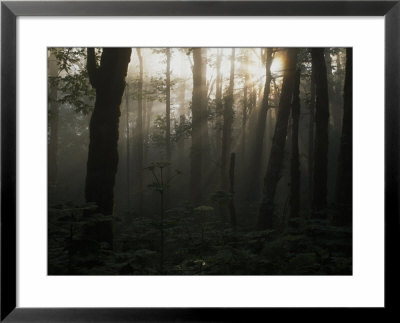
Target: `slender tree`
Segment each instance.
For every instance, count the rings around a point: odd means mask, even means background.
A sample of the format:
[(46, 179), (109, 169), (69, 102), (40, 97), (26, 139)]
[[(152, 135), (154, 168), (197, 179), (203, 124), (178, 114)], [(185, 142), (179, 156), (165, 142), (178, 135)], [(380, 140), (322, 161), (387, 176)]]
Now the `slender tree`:
[(170, 48), (166, 48), (166, 149), (167, 161), (170, 162), (171, 158), (171, 108), (170, 110), (171, 104), (171, 66), (171, 52)]
[(300, 170), (299, 151), (299, 147), (298, 143), (299, 139), (299, 130), (300, 108), (300, 69), (296, 70), (295, 83), (293, 94), (292, 111), (292, 136), (291, 169), (291, 191), (290, 196), (291, 214), (291, 218), (295, 218), (299, 216), (300, 204)]
[(130, 159), (130, 135), (129, 114), (129, 108), (130, 104), (129, 95), (129, 86), (127, 82), (125, 89), (125, 96), (126, 118), (126, 165), (127, 173), (126, 177), (127, 183), (127, 202), (129, 210), (131, 205), (130, 203), (131, 199), (131, 186), (130, 188), (131, 183), (130, 168), (131, 170)]
[[(180, 106), (179, 111), (179, 126), (182, 130), (185, 125), (186, 121), (186, 119), (185, 112), (186, 114), (185, 103), (186, 83), (186, 79), (182, 80), (182, 81), (180, 85), (179, 94), (179, 102)], [(183, 168), (183, 164), (184, 158), (181, 158), (184, 156), (185, 146), (185, 139), (183, 134), (181, 134), (179, 138), (177, 143), (178, 155), (181, 156), (179, 165), (182, 170)]]
[(193, 83), (192, 106), (192, 131), (191, 162), (191, 194), (193, 203), (199, 203), (202, 199), (202, 192), (201, 188), (202, 180), (202, 128), (202, 71), (203, 70), (202, 66), (203, 62), (201, 52), (201, 48), (192, 48), (193, 62)]
[(56, 55), (51, 51), (48, 60), (48, 74), (49, 82), (48, 84), (49, 88), (48, 90), (49, 96), (48, 100), (49, 104), (48, 108), (49, 118), (49, 127), (48, 156), (48, 171), (49, 185), (54, 187), (57, 183), (58, 163), (58, 134), (59, 112), (59, 105), (57, 101), (57, 94), (58, 72), (58, 65)]
[(287, 50), (287, 54), (285, 70), (280, 98), (278, 115), (269, 159), (266, 174), (264, 178), (264, 182), (263, 195), (259, 212), (258, 223), (258, 229), (269, 229), (277, 226), (277, 220), (274, 213), (274, 204), (276, 189), (278, 183), (281, 176), (281, 172), (283, 167), (283, 162), (285, 151), (285, 147), (291, 104), (294, 88), (298, 48), (291, 48)]
[(221, 156), (222, 133), (222, 116), (223, 112), (222, 91), (222, 75), (221, 71), (222, 55), (222, 49), (217, 50), (216, 65), (216, 94), (215, 98), (216, 102), (216, 152), (217, 156)]
[[(207, 48), (201, 48), (202, 63), (201, 68), (201, 125), (202, 147), (202, 160), (203, 174), (206, 175), (209, 169), (209, 162), (210, 158), (209, 147), (208, 121), (208, 96), (207, 73)], [(207, 180), (206, 176), (203, 176), (202, 190), (207, 190)]]
[(233, 98), (234, 80), (235, 58), (235, 50), (233, 47), (231, 57), (230, 80), (228, 89), (225, 97), (223, 119), (222, 147), (221, 160), (221, 187), (223, 191), (228, 191), (229, 176), (228, 175), (228, 162), (231, 151), (232, 132), (233, 118), (234, 114), (233, 107)]
[(137, 163), (135, 168), (136, 170), (135, 175), (137, 202), (137, 211), (142, 214), (143, 208), (143, 59), (140, 48), (136, 48), (136, 52), (139, 60), (139, 72), (138, 95), (138, 105), (136, 127), (136, 153), (136, 157)]
[(315, 114), (315, 96), (316, 92), (315, 77), (315, 70), (316, 69), (312, 68), (311, 76), (310, 89), (310, 94), (309, 117), (308, 140), (308, 180), (309, 200), (309, 204), (311, 209), (312, 207), (313, 185), (313, 171), (314, 163), (313, 165), (314, 157), (314, 148)]
[[(166, 47), (166, 138), (165, 136), (166, 144), (166, 156), (169, 163), (171, 162), (171, 49)], [(167, 207), (169, 207), (170, 201), (170, 194), (169, 187), (166, 188), (165, 203)], [(167, 178), (171, 177), (170, 172), (170, 167), (167, 167)]]
[(313, 186), (313, 208), (312, 213), (315, 218), (326, 218), (327, 196), (327, 185), (328, 143), (329, 104), (327, 74), (323, 48), (312, 48), (312, 68), (315, 69), (316, 95), (316, 110), (315, 115), (316, 127), (315, 140)]
[(152, 98), (146, 97), (146, 114), (145, 125), (146, 133), (145, 131), (144, 150), (144, 159), (147, 163), (148, 157), (149, 144), (150, 128), (150, 123), (152, 116), (152, 112), (153, 102), (154, 102)]
[(344, 92), (343, 120), (342, 125), (342, 132), (339, 157), (337, 179), (336, 195), (337, 213), (335, 219), (336, 224), (341, 225), (345, 225), (352, 224), (352, 118), (352, 48), (346, 48), (346, 66)]
[(246, 128), (249, 110), (248, 90), (249, 86), (249, 74), (247, 70), (248, 64), (248, 54), (249, 53), (245, 52), (244, 61), (244, 75), (243, 96), (242, 121), (242, 127), (241, 148), (241, 152), (243, 161), (245, 160), (246, 152)]
[[(100, 66), (96, 67), (96, 61), (94, 48), (88, 48), (87, 53), (87, 67), (91, 86), (96, 89), (96, 98), (94, 110), (91, 117), (89, 129), (90, 129), (90, 139), (88, 155), (85, 194), (86, 202), (94, 202), (98, 205), (96, 212), (106, 215), (112, 215), (114, 203), (114, 190), (115, 178), (118, 162), (118, 138), (119, 134), (118, 130), (120, 114), (120, 106), (125, 86), (125, 79), (131, 54), (131, 48), (104, 48), (101, 57)], [(112, 223), (109, 221), (102, 221), (96, 226), (95, 233), (97, 239), (108, 242), (112, 245)]]

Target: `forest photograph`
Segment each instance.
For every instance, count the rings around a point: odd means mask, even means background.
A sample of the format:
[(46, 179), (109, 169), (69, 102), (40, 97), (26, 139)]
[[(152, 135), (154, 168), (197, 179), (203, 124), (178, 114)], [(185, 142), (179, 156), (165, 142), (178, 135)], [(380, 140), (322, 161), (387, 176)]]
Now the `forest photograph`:
[(47, 124), (48, 172), (47, 275), (353, 275), (352, 137), (353, 67), (352, 48), (252, 48), (199, 48), (52, 48), (48, 47), (47, 54), (48, 120)]

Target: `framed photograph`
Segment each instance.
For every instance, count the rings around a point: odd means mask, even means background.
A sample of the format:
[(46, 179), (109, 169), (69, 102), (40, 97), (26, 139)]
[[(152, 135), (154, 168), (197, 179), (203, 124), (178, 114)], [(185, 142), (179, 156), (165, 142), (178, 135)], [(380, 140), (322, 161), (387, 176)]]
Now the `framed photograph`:
[(385, 314), (396, 305), (390, 293), (399, 286), (394, 258), (399, 244), (398, 180), (399, 36), (400, 3), (393, 1), (107, 1), (38, 2), (4, 1), (1, 6), (1, 188), (1, 320), (8, 322), (49, 321), (53, 322), (202, 321), (242, 321), (270, 310), (282, 309), (307, 313), (299, 309), (377, 309), (368, 316)]

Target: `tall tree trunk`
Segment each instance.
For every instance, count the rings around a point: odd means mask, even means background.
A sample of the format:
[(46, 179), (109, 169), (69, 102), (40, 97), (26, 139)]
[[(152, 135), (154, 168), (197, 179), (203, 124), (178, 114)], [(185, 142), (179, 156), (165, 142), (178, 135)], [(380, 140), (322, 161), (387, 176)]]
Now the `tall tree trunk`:
[(269, 159), (266, 173), (264, 180), (263, 196), (259, 212), (258, 223), (258, 229), (269, 229), (277, 226), (277, 220), (274, 213), (274, 202), (277, 185), (281, 177), (281, 173), (283, 166), (283, 162), (285, 151), (285, 147), (289, 118), (294, 87), (296, 67), (298, 49), (294, 48), (287, 49), (287, 54), (285, 70), (280, 99), (279, 108), (275, 130)]
[[(114, 190), (115, 178), (118, 162), (118, 139), (119, 133), (118, 129), (120, 114), (120, 106), (125, 86), (125, 79), (131, 54), (131, 48), (103, 48), (100, 65), (97, 69), (96, 65), (94, 49), (88, 47), (87, 64), (89, 78), (92, 85), (96, 90), (96, 98), (95, 105), (90, 122), (90, 139), (88, 155), (85, 194), (86, 202), (94, 202), (98, 205), (96, 212), (105, 215), (112, 215), (114, 204)], [(112, 245), (113, 232), (111, 221), (101, 221), (96, 227), (94, 232), (96, 240), (105, 241)]]
[(201, 48), (193, 48), (192, 55), (193, 53), (193, 83), (192, 106), (192, 135), (191, 160), (191, 192), (192, 202), (196, 204), (200, 203), (202, 199), (202, 191), (201, 189), (202, 179), (202, 114), (202, 64), (203, 64), (201, 52)]
[(330, 48), (325, 48), (324, 53), (325, 60), (327, 72), (328, 88), (328, 95), (330, 99), (329, 111), (330, 115), (330, 120), (329, 125), (332, 134), (337, 134), (340, 130), (339, 126), (341, 122), (340, 117), (340, 110), (338, 107), (337, 97), (338, 93), (336, 85), (337, 71), (335, 75), (333, 72), (332, 61), (331, 55), (332, 49)]
[(222, 75), (221, 71), (222, 55), (222, 51), (220, 48), (217, 52), (216, 65), (216, 98), (215, 96), (216, 102), (216, 155), (221, 157), (222, 133), (222, 116), (223, 112), (222, 91)]
[[(186, 121), (185, 112), (185, 101), (186, 83), (186, 79), (181, 82), (179, 100), (180, 104), (179, 113), (179, 126), (182, 131)], [(179, 167), (181, 171), (184, 167), (185, 160), (184, 156), (185, 144), (185, 139), (183, 134), (181, 132), (180, 136), (181, 135), (177, 143), (177, 147), (179, 159)]]
[(147, 101), (146, 99), (146, 114), (145, 125), (146, 133), (145, 131), (144, 150), (144, 160), (148, 161), (149, 140), (150, 124), (150, 123), (152, 115), (152, 111), (153, 101)]
[[(143, 165), (147, 165), (147, 158), (146, 151), (147, 139), (146, 137), (148, 132), (147, 125), (147, 110), (148, 106), (147, 105), (148, 103), (147, 98), (148, 86), (147, 79), (146, 81), (144, 76), (143, 79), (143, 84), (142, 99), (143, 115), (142, 113), (143, 118), (142, 119), (143, 139)], [(145, 67), (143, 63), (143, 74), (145, 74)]]
[[(170, 79), (171, 75), (171, 70), (170, 66), (171, 62), (171, 49), (166, 47), (166, 139), (166, 156), (169, 163), (171, 162), (171, 120), (170, 105), (171, 83)], [(167, 187), (165, 197), (165, 202), (167, 209), (170, 205), (170, 189)], [(171, 175), (170, 173), (171, 165), (167, 169), (167, 179), (169, 179)]]
[(267, 48), (265, 53), (266, 79), (264, 87), (264, 92), (260, 109), (258, 113), (256, 128), (255, 134), (253, 140), (252, 148), (250, 172), (248, 189), (248, 193), (247, 200), (259, 200), (259, 195), (261, 183), (260, 176), (261, 178), (261, 168), (262, 161), (264, 142), (266, 123), (267, 119), (267, 115), (269, 104), (270, 86), (272, 79), (270, 69), (272, 62), (272, 56), (273, 48)]
[(208, 97), (207, 74), (207, 48), (201, 48), (202, 58), (201, 84), (201, 102), (202, 100), (201, 109), (201, 125), (202, 147), (202, 166), (203, 168), (202, 172), (203, 176), (202, 181), (203, 179), (202, 185), (203, 195), (207, 193), (209, 183), (208, 182), (208, 177), (206, 176), (209, 172), (210, 158), (209, 146), (208, 123)]
[(327, 74), (323, 48), (312, 48), (312, 65), (315, 70), (316, 92), (316, 109), (315, 118), (316, 122), (315, 145), (314, 162), (313, 207), (312, 213), (314, 218), (326, 218), (327, 196), (327, 187), (328, 139), (329, 107), (328, 89)]
[[(249, 109), (248, 91), (249, 75), (247, 71), (245, 74), (244, 80), (243, 99), (242, 120), (242, 127), (241, 148), (241, 153), (242, 155), (241, 159), (243, 160), (243, 164), (245, 164), (246, 148), (246, 128)], [(246, 55), (246, 67), (248, 63), (248, 59)]]
[(128, 209), (130, 210), (131, 193), (130, 186), (131, 182), (130, 184), (131, 179), (130, 172), (131, 165), (130, 164), (130, 136), (129, 115), (129, 105), (130, 101), (129, 96), (129, 85), (127, 82), (125, 89), (126, 109), (126, 137), (127, 135), (126, 144), (126, 161), (127, 173), (126, 177), (127, 181), (127, 201)]
[(292, 117), (293, 121), (292, 126), (292, 132), (291, 173), (291, 192), (290, 196), (291, 214), (291, 218), (295, 218), (299, 216), (300, 202), (300, 172), (299, 149), (298, 145), (299, 129), (300, 107), (300, 70), (296, 70), (295, 83), (293, 95), (292, 112)]
[(231, 66), (230, 73), (230, 81), (224, 104), (223, 125), (222, 141), (221, 166), (221, 190), (228, 191), (228, 183), (229, 178), (228, 173), (228, 162), (231, 151), (231, 147), (233, 118), (233, 100), (234, 78), (235, 56), (235, 49), (232, 48)]
[(171, 124), (170, 103), (170, 95), (171, 87), (170, 76), (171, 70), (170, 72), (171, 53), (170, 48), (167, 48), (166, 51), (166, 149), (167, 161), (169, 161), (170, 163), (171, 157)]
[(310, 112), (309, 125), (309, 130), (308, 128), (309, 133), (308, 140), (309, 138), (308, 147), (308, 181), (309, 197), (309, 201), (310, 209), (312, 209), (313, 184), (313, 179), (314, 157), (314, 139), (315, 117), (315, 96), (316, 92), (315, 77), (315, 70), (316, 69), (312, 68), (311, 78), (310, 95), (310, 104), (309, 108)]
[[(57, 184), (58, 162), (58, 133), (59, 111), (59, 106), (57, 100), (57, 89), (58, 65), (56, 57), (54, 53), (51, 53), (48, 60), (48, 73), (49, 81), (48, 85), (49, 87), (48, 91), (49, 95), (48, 99), (49, 127), (49, 131), (48, 152), (48, 185), (54, 188)], [(49, 194), (52, 190), (49, 190)]]
[(346, 69), (344, 91), (343, 123), (339, 157), (337, 179), (336, 195), (337, 213), (335, 219), (336, 224), (341, 225), (347, 225), (352, 224), (352, 119), (353, 121), (352, 112), (352, 52), (352, 48), (346, 48)]
[(136, 158), (137, 162), (136, 169), (136, 177), (135, 175), (136, 183), (137, 209), (137, 212), (141, 214), (143, 210), (143, 59), (140, 48), (136, 48), (137, 55), (139, 60), (139, 72), (138, 95), (138, 110), (136, 126), (136, 140), (137, 138), (136, 147)]

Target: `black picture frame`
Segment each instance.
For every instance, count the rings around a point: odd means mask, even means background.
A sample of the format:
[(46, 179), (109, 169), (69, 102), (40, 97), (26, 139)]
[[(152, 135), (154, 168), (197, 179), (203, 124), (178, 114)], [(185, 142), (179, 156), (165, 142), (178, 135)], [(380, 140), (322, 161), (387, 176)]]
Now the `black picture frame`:
[[(142, 1), (38, 2), (5, 1), (1, 3), (1, 317), (1, 321), (10, 322), (89, 322), (196, 321), (254, 321), (258, 317), (267, 320), (267, 310), (276, 314), (297, 311), (296, 315), (306, 316), (310, 319), (316, 318), (342, 316), (343, 312), (336, 309), (311, 310), (318, 312), (312, 314), (306, 309), (281, 309), (171, 308), (66, 308), (61, 309), (39, 308), (16, 308), (16, 161), (16, 85), (16, 20), (18, 16), (385, 16), (385, 22), (385, 308), (363, 310), (370, 318), (383, 319), (381, 315), (396, 310), (399, 268), (396, 263), (399, 253), (399, 153), (400, 63), (400, 0), (394, 1)], [(344, 313), (358, 311), (363, 309), (348, 309)]]

